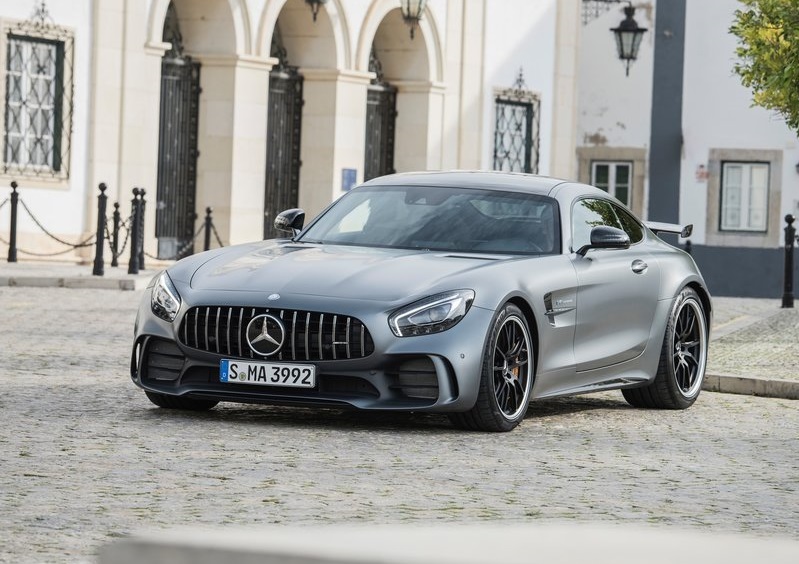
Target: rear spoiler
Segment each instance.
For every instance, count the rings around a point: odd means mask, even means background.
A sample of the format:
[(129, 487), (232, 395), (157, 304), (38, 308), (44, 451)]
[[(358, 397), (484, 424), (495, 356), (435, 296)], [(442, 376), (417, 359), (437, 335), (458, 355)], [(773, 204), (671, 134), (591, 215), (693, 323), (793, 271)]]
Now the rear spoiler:
[(693, 224), (690, 224), (683, 226), (676, 224), (653, 222), (645, 222), (645, 225), (652, 231), (656, 233), (663, 232), (677, 234), (683, 238), (687, 238), (691, 236), (693, 229)]

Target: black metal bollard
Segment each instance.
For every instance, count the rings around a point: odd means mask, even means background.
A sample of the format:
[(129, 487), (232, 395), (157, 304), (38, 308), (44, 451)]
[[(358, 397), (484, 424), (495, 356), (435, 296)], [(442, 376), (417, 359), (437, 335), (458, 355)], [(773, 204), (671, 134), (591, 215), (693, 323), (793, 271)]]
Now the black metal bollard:
[(7, 262), (17, 262), (17, 216), (18, 200), (19, 196), (17, 190), (18, 185), (16, 181), (12, 181), (11, 184), (12, 189), (11, 200), (11, 212), (10, 235), (9, 248)]
[(112, 256), (111, 267), (118, 267), (119, 239), (119, 234), (121, 215), (119, 211), (120, 205), (118, 202), (114, 202), (113, 223), (113, 227), (111, 243), (112, 251)]
[(793, 215), (788, 214), (784, 217), (787, 225), (784, 229), (785, 235), (785, 254), (784, 277), (784, 293), (782, 299), (782, 308), (794, 308), (793, 279), (793, 254), (796, 237), (796, 229), (793, 225), (795, 219)]
[(212, 223), (212, 211), (213, 211), (211, 207), (206, 207), (206, 215), (204, 225), (204, 251), (208, 251), (210, 248), (211, 235)]
[(128, 274), (139, 274), (139, 246), (140, 242), (139, 237), (139, 188), (133, 188), (133, 198), (131, 202), (131, 208), (132, 212), (131, 219), (131, 245), (130, 258), (128, 268)]
[(146, 192), (144, 188), (140, 188), (139, 222), (139, 228), (138, 232), (139, 242), (138, 266), (140, 270), (145, 270), (145, 265), (144, 243), (145, 221), (145, 208), (146, 202), (144, 197)]
[(104, 260), (103, 256), (105, 239), (106, 213), (107, 197), (105, 194), (107, 187), (105, 183), (99, 183), (100, 194), (98, 197), (98, 206), (97, 225), (95, 249), (96, 249), (92, 275), (104, 276)]
[(689, 254), (689, 255), (692, 254), (692, 243), (690, 239), (689, 239), (685, 241), (685, 252)]

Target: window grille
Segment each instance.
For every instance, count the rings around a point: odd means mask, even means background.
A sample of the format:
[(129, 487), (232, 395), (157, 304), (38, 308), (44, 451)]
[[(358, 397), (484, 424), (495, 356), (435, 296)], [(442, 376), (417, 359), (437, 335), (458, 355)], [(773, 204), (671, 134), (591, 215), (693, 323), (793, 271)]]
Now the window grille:
[(524, 82), (521, 69), (513, 87), (500, 91), (495, 97), (495, 128), (493, 162), (493, 169), (513, 172), (538, 173), (539, 159), (539, 139), (540, 99), (537, 94), (527, 89)]
[(32, 19), (9, 27), (6, 31), (6, 73), (4, 122), (3, 173), (32, 177), (69, 178), (73, 104), (73, 70), (74, 40), (70, 31), (53, 23), (42, 3)]

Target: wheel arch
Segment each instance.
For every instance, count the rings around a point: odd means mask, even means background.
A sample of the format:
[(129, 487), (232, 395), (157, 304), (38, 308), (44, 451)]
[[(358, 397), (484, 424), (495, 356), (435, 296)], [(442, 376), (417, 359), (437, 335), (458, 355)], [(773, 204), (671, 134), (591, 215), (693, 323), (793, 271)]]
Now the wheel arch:
[(705, 315), (709, 331), (712, 319), (712, 304), (709, 292), (699, 283), (695, 281), (687, 283), (686, 287), (694, 290), (698, 295)]
[(535, 358), (535, 363), (534, 365), (537, 369), (539, 345), (539, 335), (538, 328), (534, 312), (532, 307), (527, 300), (522, 297), (517, 295), (508, 298), (505, 303), (510, 303), (518, 307), (523, 313), (529, 329), (531, 333), (531, 338), (533, 342)]

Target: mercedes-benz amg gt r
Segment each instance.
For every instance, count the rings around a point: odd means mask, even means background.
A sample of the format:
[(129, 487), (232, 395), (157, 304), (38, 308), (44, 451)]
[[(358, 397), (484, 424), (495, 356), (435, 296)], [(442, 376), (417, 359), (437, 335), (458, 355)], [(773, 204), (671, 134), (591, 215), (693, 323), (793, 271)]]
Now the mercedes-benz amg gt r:
[(712, 300), (691, 256), (659, 239), (657, 230), (690, 235), (690, 226), (643, 223), (609, 194), (592, 186), (532, 175), (490, 172), (430, 172), (392, 175), (371, 180), (345, 194), (305, 227), (303, 210), (289, 210), (279, 215), (275, 225), (291, 236), (207, 251), (181, 260), (156, 276), (146, 291), (137, 316), (130, 376), (156, 406), (205, 411), (221, 401), (347, 407), (369, 410), (402, 410), (447, 413), (457, 427), (506, 432), (523, 420), (531, 400), (619, 388), (632, 406), (675, 409), (689, 408), (700, 394), (706, 365)]

